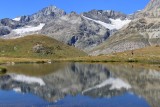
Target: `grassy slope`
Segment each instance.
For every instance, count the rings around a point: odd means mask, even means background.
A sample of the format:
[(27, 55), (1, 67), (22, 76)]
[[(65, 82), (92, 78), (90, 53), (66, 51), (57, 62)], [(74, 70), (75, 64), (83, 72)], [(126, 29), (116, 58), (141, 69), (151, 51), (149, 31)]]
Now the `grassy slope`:
[[(141, 49), (134, 50), (134, 55), (131, 54), (131, 51), (129, 51), (118, 53), (111, 54), (93, 57), (91, 56), (85, 56), (87, 55), (83, 52), (78, 50), (73, 47), (66, 45), (51, 38), (44, 36), (38, 35), (30, 35), (32, 36), (27, 36), (22, 38), (10, 40), (0, 40), (0, 63), (9, 62), (35, 62), (48, 61), (48, 59), (51, 59), (55, 61), (74, 61), (93, 62), (130, 62), (155, 63), (159, 63), (160, 65), (160, 46), (158, 47), (154, 46)], [(43, 44), (43, 45), (52, 49), (54, 54), (47, 54), (49, 55), (43, 54), (35, 53), (32, 51), (32, 47), (36, 45), (38, 43)], [(34, 57), (34, 61), (33, 59)]]
[(110, 54), (106, 55), (90, 57), (80, 57), (74, 58), (62, 59), (60, 60), (67, 61), (78, 61), (93, 62), (134, 62), (149, 63), (156, 63), (160, 64), (160, 47), (152, 46), (153, 47), (148, 47), (140, 49), (134, 50), (134, 52), (133, 50), (134, 54), (133, 56), (131, 51), (129, 51), (118, 53)]
[[(60, 58), (73, 57), (84, 56), (87, 54), (83, 52), (78, 50), (73, 47), (66, 45), (56, 40), (46, 36), (38, 35), (31, 35), (22, 38), (7, 40), (0, 39), (0, 60), (2, 59), (7, 60), (7, 58), (12, 57), (14, 61), (14, 58), (27, 58), (48, 59)], [(53, 54), (47, 54), (37, 53), (33, 52), (32, 48), (38, 43), (41, 44), (43, 44), (43, 46), (47, 47), (52, 50)], [(27, 60), (26, 61), (30, 59), (23, 59), (25, 60), (23, 61)]]

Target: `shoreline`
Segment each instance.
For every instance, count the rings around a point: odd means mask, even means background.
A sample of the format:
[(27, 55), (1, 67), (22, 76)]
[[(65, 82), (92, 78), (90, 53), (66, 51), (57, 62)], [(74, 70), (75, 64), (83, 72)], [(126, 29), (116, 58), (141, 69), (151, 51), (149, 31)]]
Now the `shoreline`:
[(126, 57), (120, 56), (108, 55), (106, 56), (91, 56), (83, 57), (67, 58), (62, 58), (56, 59), (58, 58), (52, 59), (45, 59), (29, 58), (21, 58), (5, 57), (0, 57), (0, 65), (5, 64), (10, 64), (27, 63), (46, 63), (63, 62), (84, 62), (97, 63), (101, 62), (106, 63), (113, 62), (111, 63), (115, 62), (128, 63), (133, 63), (150, 64), (160, 64), (160, 57), (151, 57), (147, 56), (141, 57), (134, 56)]

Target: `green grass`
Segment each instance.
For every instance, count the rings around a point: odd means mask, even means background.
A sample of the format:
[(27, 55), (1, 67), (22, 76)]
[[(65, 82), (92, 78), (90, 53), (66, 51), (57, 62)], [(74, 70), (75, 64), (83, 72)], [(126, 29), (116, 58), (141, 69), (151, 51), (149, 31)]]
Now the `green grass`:
[[(2, 57), (3, 57), (2, 59), (9, 58), (28, 58), (33, 59), (31, 58), (42, 59), (47, 59), (64, 58), (73, 57), (86, 56), (87, 54), (71, 46), (66, 45), (52, 38), (46, 36), (40, 35), (29, 35), (31, 36), (22, 37), (24, 38), (12, 39), (8, 40), (0, 39), (0, 57)], [(33, 50), (32, 48), (37, 44), (42, 44), (45, 48), (50, 49), (51, 53), (47, 54), (33, 52)], [(1, 59), (2, 58), (0, 58), (0, 61), (1, 63)]]

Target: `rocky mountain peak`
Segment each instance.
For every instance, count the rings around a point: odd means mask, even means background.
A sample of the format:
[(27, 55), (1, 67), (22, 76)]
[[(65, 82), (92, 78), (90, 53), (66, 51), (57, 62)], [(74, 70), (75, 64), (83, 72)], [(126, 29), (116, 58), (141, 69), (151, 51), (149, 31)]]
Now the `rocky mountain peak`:
[(61, 15), (65, 15), (66, 13), (62, 10), (58, 8), (55, 6), (51, 6), (53, 5), (49, 6), (45, 8), (38, 12), (39, 13), (44, 13), (42, 14), (47, 16), (48, 15), (54, 15), (54, 13), (59, 13)]
[(152, 18), (156, 18), (160, 17), (160, 0), (150, 0), (150, 1), (146, 7), (145, 8), (145, 9), (135, 14), (135, 18), (140, 18), (145, 17)]
[(124, 14), (120, 12), (118, 12), (111, 10), (90, 10), (92, 11), (82, 13), (84, 16), (95, 20), (100, 20), (106, 23), (111, 23), (111, 20), (110, 22), (109, 18), (114, 19), (119, 19), (123, 20), (127, 18), (127, 15)]
[(49, 6), (45, 8), (44, 8), (36, 13), (32, 15), (26, 16), (22, 16), (21, 18), (21, 22), (24, 22), (22, 23), (26, 22), (29, 23), (27, 22), (35, 23), (35, 22), (39, 24), (40, 23), (45, 23), (53, 19), (61, 17), (61, 16), (66, 15), (66, 12), (65, 11), (60, 9), (55, 6), (51, 6), (53, 5)]
[(144, 10), (144, 13), (145, 11), (146, 15), (149, 15), (151, 17), (159, 17), (160, 15), (160, 0), (151, 0)]

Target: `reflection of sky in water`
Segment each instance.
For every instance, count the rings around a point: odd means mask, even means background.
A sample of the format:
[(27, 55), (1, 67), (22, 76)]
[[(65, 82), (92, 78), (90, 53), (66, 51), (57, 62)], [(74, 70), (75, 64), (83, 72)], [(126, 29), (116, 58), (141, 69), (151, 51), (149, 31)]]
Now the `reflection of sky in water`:
[(96, 99), (87, 96), (83, 96), (79, 95), (74, 97), (70, 96), (68, 96), (61, 100), (56, 103), (55, 105), (61, 105), (67, 107), (73, 106), (74, 107), (149, 107), (149, 106), (144, 99), (139, 98), (139, 97), (132, 94), (129, 94), (128, 93), (124, 94), (125, 95), (109, 98), (94, 98)]
[(38, 105), (42, 105), (47, 104), (47, 102), (40, 98), (36, 96), (31, 94), (27, 94), (17, 93), (13, 91), (0, 91), (0, 107), (3, 106), (17, 106), (15, 105), (20, 106), (24, 106), (28, 105), (26, 106)]
[(74, 96), (67, 96), (63, 99), (62, 99), (55, 103), (48, 103), (40, 98), (36, 96), (31, 94), (27, 94), (17, 93), (13, 91), (0, 91), (0, 106), (16, 105), (21, 106), (36, 106), (40, 107), (50, 105), (50, 106), (63, 107), (149, 107), (149, 106), (145, 100), (133, 94), (129, 94), (127, 93), (123, 95), (110, 98), (93, 98), (86, 96), (79, 95), (72, 97)]

